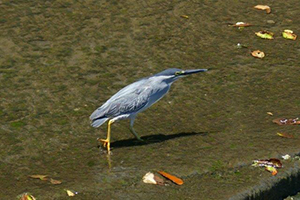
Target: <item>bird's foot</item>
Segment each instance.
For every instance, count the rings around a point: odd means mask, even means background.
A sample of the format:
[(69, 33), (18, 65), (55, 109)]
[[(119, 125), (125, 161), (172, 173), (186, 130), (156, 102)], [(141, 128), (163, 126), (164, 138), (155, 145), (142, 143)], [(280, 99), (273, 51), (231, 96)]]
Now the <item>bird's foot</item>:
[(97, 138), (97, 141), (101, 142), (101, 144), (102, 142), (104, 147), (105, 147), (109, 144), (109, 140), (107, 139), (103, 139)]
[(97, 141), (101, 142), (102, 144), (103, 142), (103, 147), (106, 147), (107, 149), (108, 154), (111, 154), (110, 147), (110, 143), (109, 139), (103, 139), (97, 138)]

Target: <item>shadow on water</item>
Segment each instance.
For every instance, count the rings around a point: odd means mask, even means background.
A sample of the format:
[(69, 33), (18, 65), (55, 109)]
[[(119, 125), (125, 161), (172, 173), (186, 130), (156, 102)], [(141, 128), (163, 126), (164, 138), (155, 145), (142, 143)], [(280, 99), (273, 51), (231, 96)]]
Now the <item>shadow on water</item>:
[(114, 148), (130, 147), (135, 146), (149, 145), (148, 144), (158, 143), (173, 139), (183, 137), (188, 137), (192, 136), (199, 135), (205, 136), (208, 135), (208, 132), (192, 132), (188, 133), (182, 132), (183, 133), (179, 133), (168, 135), (161, 134), (151, 135), (140, 137), (144, 140), (142, 141), (140, 141), (134, 138), (133, 139), (129, 139), (116, 141), (110, 144)]

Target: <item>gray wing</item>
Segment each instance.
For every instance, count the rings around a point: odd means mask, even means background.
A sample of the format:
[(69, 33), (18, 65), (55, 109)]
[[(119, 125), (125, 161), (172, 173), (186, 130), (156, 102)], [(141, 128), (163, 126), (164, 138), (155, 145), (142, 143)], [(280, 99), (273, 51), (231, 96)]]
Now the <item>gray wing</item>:
[(96, 110), (93, 113), (90, 117), (91, 121), (98, 118), (105, 117), (109, 118), (117, 116), (124, 114), (129, 114), (134, 113), (138, 111), (144, 107), (148, 102), (150, 97), (153, 92), (153, 90), (148, 85), (147, 79), (143, 79), (139, 81), (138, 81), (127, 86), (114, 95), (104, 104)]

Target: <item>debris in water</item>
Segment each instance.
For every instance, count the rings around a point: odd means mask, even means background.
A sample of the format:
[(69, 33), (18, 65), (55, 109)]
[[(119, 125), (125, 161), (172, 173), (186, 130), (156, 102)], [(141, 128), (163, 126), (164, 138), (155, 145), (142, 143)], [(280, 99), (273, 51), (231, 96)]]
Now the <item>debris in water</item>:
[(229, 26), (238, 27), (248, 27), (253, 25), (248, 23), (242, 22), (238, 22), (232, 25)]
[(281, 137), (288, 138), (294, 138), (294, 136), (286, 133), (279, 133), (278, 131), (277, 135)]
[(29, 177), (42, 180), (44, 181), (48, 180), (47, 175), (30, 175)]
[(29, 193), (24, 193), (22, 194), (17, 196), (17, 199), (20, 200), (36, 200), (34, 196), (33, 196)]
[(180, 17), (182, 18), (189, 19), (189, 16), (187, 15), (181, 15)]
[(260, 32), (255, 32), (255, 34), (259, 37), (263, 39), (267, 39), (271, 40), (275, 38), (273, 38), (274, 33), (267, 31), (258, 31)]
[(154, 175), (154, 179), (158, 185), (165, 185), (165, 181), (161, 178), (158, 176)]
[(145, 174), (143, 178), (143, 182), (145, 183), (154, 184), (161, 185), (165, 185), (165, 181), (161, 178), (153, 173), (149, 172)]
[(265, 170), (271, 172), (273, 176), (277, 175), (278, 172), (277, 171), (275, 167), (270, 166), (266, 166)]
[(277, 23), (273, 20), (267, 20), (266, 22), (269, 24), (274, 24)]
[(66, 189), (64, 189), (66, 192), (68, 196), (74, 196), (78, 194), (78, 192)]
[(248, 46), (240, 43), (237, 43), (236, 47), (240, 49), (241, 48), (248, 48)]
[(296, 40), (297, 36), (298, 35), (294, 34), (292, 30), (284, 30), (282, 33), (282, 35), (285, 39)]
[(270, 158), (272, 159), (258, 160), (254, 160), (252, 166), (256, 166), (254, 167), (261, 166), (271, 166), (277, 168), (282, 168), (282, 164), (280, 160), (275, 158)]
[(261, 59), (265, 57), (265, 53), (259, 50), (254, 50), (256, 51), (252, 51), (251, 54), (253, 57), (260, 58)]
[(292, 119), (282, 118), (277, 118), (279, 119), (275, 119), (271, 122), (278, 124), (279, 125), (300, 125), (300, 123), (299, 118)]
[(285, 160), (287, 160), (291, 158), (291, 156), (287, 154), (281, 157)]
[(275, 158), (270, 158), (272, 159), (260, 160), (254, 160), (252, 166), (257, 167), (265, 167), (265, 171), (266, 170), (272, 173), (273, 176), (277, 174), (278, 173), (276, 168), (282, 168), (282, 164), (280, 160)]
[(62, 183), (62, 181), (57, 180), (50, 178), (50, 182), (55, 185), (57, 185)]
[(257, 5), (253, 7), (260, 10), (265, 10), (267, 14), (271, 13), (271, 8), (267, 5)]
[(273, 113), (271, 112), (267, 112), (268, 115), (273, 116)]
[(176, 184), (178, 185), (182, 185), (183, 184), (183, 180), (177, 177), (163, 171), (159, 171), (157, 172), (166, 178), (170, 180)]
[(157, 184), (157, 182), (154, 177), (156, 176), (152, 173), (150, 172), (149, 172), (147, 173), (143, 176), (143, 181), (144, 183), (153, 184)]

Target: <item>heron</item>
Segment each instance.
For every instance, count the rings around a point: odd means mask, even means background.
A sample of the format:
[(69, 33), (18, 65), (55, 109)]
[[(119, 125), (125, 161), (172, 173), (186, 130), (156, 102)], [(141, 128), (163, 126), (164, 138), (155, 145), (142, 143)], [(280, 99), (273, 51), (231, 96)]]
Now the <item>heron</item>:
[(130, 84), (119, 91), (115, 94), (102, 105), (93, 112), (90, 117), (91, 122), (91, 126), (96, 128), (100, 126), (108, 120), (107, 139), (98, 139), (99, 142), (103, 143), (103, 148), (107, 147), (107, 152), (110, 153), (111, 131), (111, 125), (116, 121), (130, 118), (130, 131), (138, 140), (143, 141), (134, 129), (133, 127), (135, 119), (137, 114), (145, 110), (158, 101), (167, 94), (173, 82), (182, 77), (193, 74), (201, 72), (206, 72), (208, 69), (198, 69), (184, 70), (175, 68), (171, 68), (163, 71), (154, 75), (141, 79), (135, 82)]

